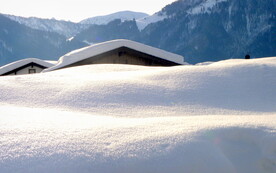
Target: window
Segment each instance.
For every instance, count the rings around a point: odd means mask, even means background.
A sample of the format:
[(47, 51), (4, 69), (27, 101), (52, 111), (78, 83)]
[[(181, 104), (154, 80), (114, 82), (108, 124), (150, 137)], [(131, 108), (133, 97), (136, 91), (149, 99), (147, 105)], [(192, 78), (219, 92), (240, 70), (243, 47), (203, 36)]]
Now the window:
[(123, 54), (124, 53), (120, 51), (119, 53), (118, 51), (118, 55), (120, 58)]
[(126, 52), (124, 51), (119, 51), (118, 54), (119, 58), (120, 57), (126, 54)]
[(36, 73), (36, 69), (29, 69), (29, 74), (31, 74)]

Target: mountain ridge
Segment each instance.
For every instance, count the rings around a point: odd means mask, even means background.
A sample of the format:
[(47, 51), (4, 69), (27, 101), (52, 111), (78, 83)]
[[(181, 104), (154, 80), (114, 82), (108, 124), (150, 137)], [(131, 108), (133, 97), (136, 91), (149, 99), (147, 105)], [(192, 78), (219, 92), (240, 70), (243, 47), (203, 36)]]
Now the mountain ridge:
[(31, 28), (12, 20), (5, 16), (0, 14), (0, 64), (3, 65), (7, 63), (25, 58), (30, 58), (30, 57), (43, 59), (56, 60), (60, 56), (64, 54), (73, 49), (79, 48), (87, 45), (77, 41), (74, 43), (66, 42), (66, 37), (55, 32), (43, 31)]
[(55, 32), (68, 38), (70, 38), (83, 31), (87, 29), (89, 26), (94, 25), (105, 25), (114, 20), (119, 19), (123, 21), (136, 20), (140, 19), (141, 20), (144, 18), (149, 17), (149, 15), (145, 13), (140, 12), (126, 11), (119, 11), (119, 12), (108, 14), (109, 15), (98, 16), (87, 18), (79, 22), (74, 22), (62, 20), (57, 20), (53, 18), (51, 19), (44, 19), (36, 17), (24, 17), (6, 14), (1, 14), (12, 20), (29, 27), (33, 29), (41, 30), (44, 31)]
[(138, 19), (146, 17), (150, 16), (149, 15), (145, 13), (140, 12), (128, 11), (118, 11), (120, 12), (112, 13), (107, 15), (97, 16), (85, 19), (79, 22), (81, 24), (86, 24), (93, 25), (91, 24), (100, 25), (105, 25), (112, 21), (116, 19), (121, 19), (122, 21)]
[[(82, 46), (117, 39), (128, 39), (146, 44), (184, 56), (186, 61), (193, 64), (208, 61), (215, 61), (232, 58), (244, 58), (245, 54), (250, 54), (252, 58), (275, 56), (276, 52), (275, 46), (276, 44), (275, 9), (275, 1), (271, 0), (264, 1), (258, 0), (246, 0), (242, 1), (236, 0), (178, 0), (166, 6), (155, 14), (138, 19), (127, 20), (117, 19), (102, 25), (92, 24), (81, 30), (73, 35), (65, 36), (65, 44), (75, 46), (61, 46), (57, 49), (64, 47), (69, 51)], [(0, 49), (11, 50), (11, 49), (4, 39), (0, 37)], [(3, 58), (3, 52), (0, 52), (0, 58)], [(9, 29), (2, 28), (2, 33)], [(49, 41), (55, 43), (54, 39)], [(0, 24), (0, 32), (2, 26)]]
[[(215, 61), (232, 58), (244, 58), (245, 54), (250, 53), (254, 57), (275, 56), (276, 52), (275, 47), (276, 42), (275, 37), (275, 19), (275, 1), (271, 0), (264, 1), (258, 0), (245, 0), (241, 2), (237, 0), (184, 0), (179, 0), (165, 7), (161, 11), (169, 16), (167, 19), (146, 27), (142, 34), (144, 43), (152, 45), (178, 53), (184, 56), (189, 63), (195, 63), (207, 61)], [(202, 7), (198, 13), (191, 13), (195, 8), (200, 9), (197, 7)], [(212, 5), (204, 9), (207, 5), (212, 3)]]

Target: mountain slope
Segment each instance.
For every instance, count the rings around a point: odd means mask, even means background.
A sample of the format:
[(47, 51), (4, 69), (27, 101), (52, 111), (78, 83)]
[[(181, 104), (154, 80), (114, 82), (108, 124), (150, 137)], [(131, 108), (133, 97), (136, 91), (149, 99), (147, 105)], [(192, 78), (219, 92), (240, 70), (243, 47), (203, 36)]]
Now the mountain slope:
[(40, 30), (44, 31), (55, 32), (61, 35), (63, 35), (69, 38), (75, 35), (88, 27), (90, 25), (74, 23), (69, 21), (65, 21), (53, 19), (44, 19), (33, 17), (28, 18), (11, 15), (4, 15), (7, 17), (19, 23), (34, 29)]
[(221, 59), (236, 58), (243, 58), (245, 54), (249, 53), (254, 57), (271, 56), (276, 54), (275, 46), (276, 42), (274, 35), (275, 35), (275, 1), (271, 0), (264, 1), (260, 0), (247, 0), (243, 1), (235, 0), (198, 0), (194, 1), (190, 0), (182, 0), (165, 7), (162, 11), (170, 17), (162, 21), (148, 26), (142, 32), (142, 38), (143, 42), (184, 55), (186, 60), (190, 63), (194, 63), (206, 61), (216, 61)]
[(137, 27), (123, 21), (114, 28), (114, 24), (101, 25), (96, 27), (92, 27), (78, 34), (74, 39), (81, 41), (87, 40), (88, 43), (95, 43), (120, 38), (130, 39), (173, 52), (184, 56), (186, 61), (193, 64), (206, 61), (215, 61), (232, 58), (244, 58), (245, 54), (250, 54), (252, 58), (272, 56), (276, 55), (276, 50), (274, 45), (276, 45), (275, 28), (275, 1), (271, 0), (264, 1), (260, 0), (247, 0), (243, 1), (235, 0), (179, 0), (165, 7), (159, 12), (153, 15), (136, 20), (136, 24), (140, 32), (135, 29), (130, 29)]
[(72, 42), (77, 41), (82, 41), (82, 42), (90, 44), (102, 42), (115, 39), (125, 39), (136, 40), (140, 33), (140, 32), (137, 27), (135, 20), (122, 22), (121, 19), (117, 19), (112, 21), (106, 25), (92, 25), (87, 29), (80, 33), (76, 35), (72, 41)]
[(98, 16), (86, 19), (81, 21), (80, 23), (83, 24), (87, 24), (92, 25), (90, 24), (103, 25), (108, 24), (110, 22), (116, 19), (121, 19), (121, 21), (123, 21), (137, 19), (143, 18), (149, 16), (148, 14), (139, 12), (125, 11), (119, 11), (121, 12), (113, 13), (108, 15), (102, 16)]
[(87, 45), (79, 42), (73, 43), (67, 42), (65, 37), (57, 33), (51, 32), (42, 31), (33, 29), (14, 21), (0, 14), (0, 65), (2, 65), (14, 61), (25, 58), (35, 57), (37, 58), (53, 60), (56, 59), (70, 50), (78, 48)]

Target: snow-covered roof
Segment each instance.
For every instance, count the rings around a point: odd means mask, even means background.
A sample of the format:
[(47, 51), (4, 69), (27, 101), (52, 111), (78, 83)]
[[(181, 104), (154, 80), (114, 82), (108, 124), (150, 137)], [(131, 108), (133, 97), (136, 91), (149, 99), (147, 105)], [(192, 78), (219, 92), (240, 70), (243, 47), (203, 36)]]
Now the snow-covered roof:
[(36, 63), (37, 64), (45, 67), (48, 68), (54, 65), (54, 61), (51, 61), (51, 64), (50, 62), (46, 62), (46, 61), (35, 58), (26, 58), (28, 59), (24, 59), (17, 61), (11, 63), (3, 66), (1, 67), (0, 68), (0, 75), (4, 74), (21, 67), (28, 64), (32, 63)]
[(57, 64), (58, 61), (50, 60), (44, 60), (44, 61), (53, 65)]
[(133, 41), (122, 39), (117, 39), (119, 40), (114, 40), (96, 44), (76, 50), (73, 51), (61, 57), (56, 65), (50, 68), (44, 70), (44, 72), (49, 71), (55, 70), (72, 64), (91, 57), (96, 56), (109, 51), (114, 50), (121, 47), (125, 47), (141, 52), (157, 57), (163, 59), (180, 64), (184, 64), (184, 57), (173, 53), (169, 52), (156, 48), (143, 44)]

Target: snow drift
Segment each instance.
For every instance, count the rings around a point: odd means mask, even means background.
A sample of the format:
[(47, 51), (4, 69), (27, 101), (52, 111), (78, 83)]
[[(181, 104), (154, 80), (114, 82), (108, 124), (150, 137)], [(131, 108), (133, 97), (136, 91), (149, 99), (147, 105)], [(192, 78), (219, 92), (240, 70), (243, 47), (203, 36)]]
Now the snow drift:
[(147, 67), (123, 65), (90, 65), (71, 68), (40, 74), (0, 78), (0, 172), (82, 172), (145, 173), (149, 172), (164, 173), (174, 172), (219, 173), (271, 173), (276, 171), (276, 103), (276, 57), (250, 60), (228, 60), (206, 65), (189, 65), (173, 67)]

